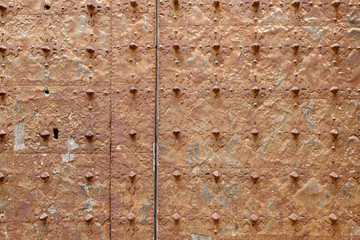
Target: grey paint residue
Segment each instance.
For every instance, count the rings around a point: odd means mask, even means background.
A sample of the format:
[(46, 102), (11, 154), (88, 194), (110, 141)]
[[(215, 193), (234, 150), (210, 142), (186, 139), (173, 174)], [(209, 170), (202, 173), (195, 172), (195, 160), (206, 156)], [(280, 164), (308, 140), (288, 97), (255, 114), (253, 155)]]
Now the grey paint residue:
[(212, 237), (207, 235), (193, 234), (191, 235), (192, 239), (193, 240), (212, 240)]
[(68, 152), (61, 155), (62, 157), (62, 161), (65, 162), (69, 162), (73, 161), (74, 157), (74, 154), (71, 154), (71, 151), (77, 149), (78, 147), (78, 145), (75, 140), (72, 136), (69, 136), (68, 139), (67, 143), (68, 147)]
[(25, 149), (25, 122), (23, 121), (21, 121), (15, 125), (14, 130), (14, 150), (21, 150)]

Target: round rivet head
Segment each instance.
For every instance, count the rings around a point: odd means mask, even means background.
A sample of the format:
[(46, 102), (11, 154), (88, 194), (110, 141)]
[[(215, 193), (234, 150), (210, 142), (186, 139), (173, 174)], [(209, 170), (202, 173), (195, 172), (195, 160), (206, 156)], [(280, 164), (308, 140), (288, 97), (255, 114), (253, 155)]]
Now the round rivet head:
[(40, 220), (42, 221), (46, 221), (48, 219), (48, 215), (46, 213), (42, 213), (39, 217)]
[(41, 49), (44, 53), (49, 53), (51, 51), (50, 47), (46, 46), (42, 46)]
[(294, 179), (296, 180), (297, 179), (300, 177), (298, 173), (294, 171), (290, 173), (290, 176)]
[(133, 86), (130, 90), (130, 93), (135, 94), (137, 93), (137, 89), (134, 87)]
[(138, 47), (135, 43), (131, 43), (129, 46), (130, 49), (132, 50), (136, 50)]
[(300, 133), (295, 127), (291, 132), (291, 134), (295, 137), (299, 135)]
[(44, 130), (44, 131), (40, 133), (40, 136), (43, 138), (47, 138), (51, 135), (50, 134), (47, 130)]
[(91, 214), (87, 214), (86, 216), (85, 214), (84, 220), (89, 223), (90, 222), (93, 220), (93, 216)]
[(330, 220), (334, 223), (338, 221), (338, 217), (333, 213), (332, 212), (329, 216)]
[(50, 177), (49, 173), (47, 172), (45, 172), (41, 174), (40, 177), (41, 179), (46, 180)]
[(292, 213), (289, 217), (290, 220), (295, 223), (296, 222), (298, 221), (298, 218), (296, 214)]
[(5, 179), (5, 175), (4, 174), (0, 172), (0, 181), (3, 181)]
[(129, 173), (129, 177), (132, 179), (134, 179), (136, 177), (136, 173), (132, 171)]
[(212, 134), (215, 136), (219, 136), (220, 135), (220, 131), (216, 128), (212, 130)]
[(7, 93), (5, 89), (3, 88), (1, 88), (0, 91), (0, 96), (2, 96), (2, 97), (6, 95)]
[(258, 43), (254, 43), (251, 45), (251, 49), (252, 48), (254, 52), (258, 52), (260, 49), (260, 44)]
[(86, 51), (90, 54), (94, 54), (95, 53), (95, 49), (91, 46), (87, 46), (86, 49)]
[(250, 90), (255, 94), (259, 93), (260, 89), (258, 86), (255, 86)]
[(301, 47), (300, 46), (298, 43), (294, 43), (291, 47), (294, 51), (299, 51), (297, 50)]
[(181, 173), (177, 170), (173, 172), (173, 176), (176, 178), (179, 178), (181, 175)]
[(260, 3), (260, 1), (258, 0), (254, 0), (252, 3), (252, 7), (257, 8), (259, 7)]
[(331, 3), (332, 7), (337, 8), (339, 7), (340, 3), (341, 2), (336, 0), (332, 2)]
[(292, 2), (292, 6), (297, 9), (300, 7), (300, 1), (299, 0), (295, 0)]
[(2, 129), (1, 131), (0, 129), (0, 137), (2, 137), (6, 136), (6, 131)]
[(253, 172), (251, 175), (251, 179), (252, 177), (253, 181), (257, 181), (259, 178), (260, 177), (258, 173), (257, 172)]
[(336, 138), (338, 137), (339, 133), (336, 129), (332, 129), (330, 132), (333, 137)]
[(258, 136), (259, 135), (259, 131), (255, 128), (251, 131), (251, 134), (254, 136)]
[(173, 49), (176, 51), (179, 51), (180, 49), (179, 43), (178, 45), (177, 43), (173, 45)]
[(215, 51), (219, 51), (220, 47), (220, 44), (217, 43), (212, 46), (212, 47)]
[(254, 223), (256, 223), (258, 221), (258, 217), (256, 215), (252, 214), (250, 217), (250, 220)]
[(176, 136), (178, 136), (181, 132), (182, 131), (178, 128), (176, 128), (173, 130), (173, 134)]
[(94, 135), (92, 131), (88, 130), (90, 131), (86, 132), (85, 137), (88, 139), (92, 139)]
[(180, 216), (176, 213), (172, 216), (174, 220), (174, 221), (178, 222), (180, 220)]
[(214, 93), (219, 93), (220, 92), (220, 88), (218, 86), (214, 86), (212, 90)]
[(95, 92), (93, 91), (95, 90), (93, 90), (89, 88), (89, 89), (86, 90), (86, 94), (89, 96), (93, 96)]
[(88, 181), (92, 179), (94, 176), (91, 172), (87, 172), (85, 175), (85, 177)]
[(336, 180), (340, 177), (339, 176), (336, 172), (332, 172), (331, 174), (330, 172), (330, 177), (335, 180)]
[(214, 221), (219, 221), (220, 220), (220, 216), (216, 213), (215, 213), (211, 216)]
[(130, 221), (134, 221), (135, 219), (135, 215), (132, 213), (130, 213), (127, 217), (128, 220)]
[(337, 43), (336, 43), (332, 45), (331, 44), (331, 49), (336, 53), (339, 51), (340, 47), (341, 46)]
[(215, 179), (219, 179), (220, 177), (220, 175), (218, 171), (214, 171), (213, 174), (213, 175)]
[(177, 86), (176, 86), (173, 88), (173, 92), (177, 94), (180, 93), (181, 89)]
[(295, 86), (296, 87), (291, 88), (291, 92), (295, 95), (297, 95), (299, 93), (300, 89), (299, 88)]
[(339, 91), (339, 88), (336, 86), (334, 86), (330, 88), (330, 92), (334, 95)]
[(129, 133), (129, 134), (131, 137), (135, 137), (137, 133), (133, 128)]

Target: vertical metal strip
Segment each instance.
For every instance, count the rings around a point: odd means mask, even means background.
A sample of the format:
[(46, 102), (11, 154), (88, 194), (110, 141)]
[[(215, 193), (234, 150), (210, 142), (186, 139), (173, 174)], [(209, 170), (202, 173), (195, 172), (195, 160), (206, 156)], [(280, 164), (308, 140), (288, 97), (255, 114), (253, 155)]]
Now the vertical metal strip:
[(155, 8), (156, 12), (155, 37), (156, 63), (156, 69), (155, 73), (156, 77), (155, 82), (156, 86), (155, 87), (155, 141), (154, 146), (154, 173), (155, 177), (154, 181), (154, 239), (157, 240), (158, 238), (157, 233), (158, 235), (158, 148), (158, 134), (159, 102), (159, 90), (158, 92), (159, 86), (159, 53), (158, 49), (159, 43), (159, 2), (158, 0), (154, 0), (156, 1), (156, 6)]

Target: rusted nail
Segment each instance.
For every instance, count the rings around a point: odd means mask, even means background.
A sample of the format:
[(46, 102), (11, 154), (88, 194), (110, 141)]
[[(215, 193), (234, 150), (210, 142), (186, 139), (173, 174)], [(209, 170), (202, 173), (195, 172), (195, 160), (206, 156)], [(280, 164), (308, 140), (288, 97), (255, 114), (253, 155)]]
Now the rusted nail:
[(139, 47), (134, 43), (131, 43), (129, 46), (130, 49), (134, 51), (135, 50)]
[(212, 46), (213, 50), (218, 51), (220, 50), (220, 44), (216, 43)]
[(177, 86), (176, 86), (173, 88), (173, 92), (177, 94), (180, 93), (181, 89)]
[(257, 43), (253, 43), (251, 46), (251, 48), (252, 48), (254, 52), (258, 52), (260, 49), (260, 44), (256, 42)]
[(330, 88), (330, 92), (334, 95), (339, 91), (339, 88), (336, 86), (334, 86)]
[(252, 135), (254, 136), (258, 136), (259, 132), (255, 127), (251, 132)]
[(251, 90), (254, 94), (258, 94), (260, 90), (261, 89), (257, 86), (254, 86)]
[(2, 97), (6, 95), (7, 93), (5, 89), (3, 88), (1, 88), (0, 91), (0, 96), (2, 96)]
[(329, 217), (333, 224), (334, 223), (338, 221), (338, 217), (333, 213), (332, 212), (329, 216)]
[(257, 8), (259, 7), (260, 3), (260, 1), (258, 0), (254, 0), (252, 3), (252, 7)]
[(334, 138), (337, 138), (339, 134), (339, 133), (336, 129), (332, 129), (330, 132)]
[(294, 171), (290, 173), (290, 176), (295, 180), (297, 180), (299, 178), (299, 174), (296, 172)]
[(131, 212), (127, 217), (128, 220), (130, 221), (134, 221), (135, 217), (135, 215)]
[(130, 3), (133, 8), (136, 8), (138, 4), (136, 0), (131, 0)]
[(257, 172), (253, 172), (251, 175), (252, 180), (256, 182), (259, 178), (260, 177), (258, 173)]
[(129, 134), (131, 137), (135, 137), (137, 134), (137, 133), (133, 128), (129, 133)]
[(2, 130), (0, 130), (0, 137), (5, 137), (7, 133), (6, 134), (6, 130), (5, 132), (2, 128)]
[(1, 172), (0, 173), (0, 181), (3, 181), (5, 179), (5, 175)]
[(94, 175), (90, 172), (88, 172), (85, 174), (85, 178), (89, 181), (93, 178)]
[(43, 180), (47, 180), (50, 176), (48, 172), (45, 172), (41, 174), (40, 178)]
[(92, 139), (94, 135), (92, 131), (91, 132), (90, 130), (86, 132), (85, 137), (88, 139)]
[(336, 9), (339, 7), (340, 3), (340, 2), (336, 0), (332, 2), (331, 1), (331, 5)]
[(86, 90), (86, 94), (89, 96), (93, 96), (95, 92), (93, 91), (95, 90), (93, 90), (89, 88), (89, 89)]
[(136, 177), (136, 173), (132, 171), (129, 173), (129, 177), (132, 179), (134, 179)]
[(297, 137), (300, 133), (295, 127), (291, 132), (291, 134), (295, 137)]
[(178, 128), (176, 128), (173, 130), (173, 134), (176, 136), (178, 136), (181, 132), (182, 131)]
[(215, 94), (216, 92), (216, 94), (220, 92), (220, 88), (218, 86), (214, 86), (212, 90)]
[(173, 49), (176, 51), (179, 51), (180, 50), (180, 46), (176, 43), (173, 45)]
[(92, 55), (93, 54), (95, 53), (95, 49), (91, 46), (87, 46), (86, 49), (87, 52)]
[(178, 222), (180, 220), (180, 216), (176, 213), (172, 216), (174, 220), (174, 221)]
[(295, 86), (295, 87), (292, 88), (291, 91), (294, 95), (297, 95), (299, 93), (300, 89), (299, 88)]
[(92, 1), (88, 3), (87, 6), (89, 12), (93, 12), (95, 10), (96, 6)]
[(6, 52), (7, 48), (5, 45), (0, 45), (0, 52), (2, 52), (2, 53)]
[(0, 3), (0, 11), (4, 12), (5, 11), (6, 11), (8, 7), (7, 7), (5, 3)]
[(49, 53), (51, 51), (50, 47), (49, 47), (45, 45), (46, 46), (42, 46), (41, 49), (44, 53)]
[(290, 220), (295, 223), (296, 222), (298, 221), (298, 218), (296, 214), (292, 213), (291, 214), (289, 217)]
[(90, 222), (93, 220), (93, 216), (91, 214), (87, 214), (84, 218), (85, 221), (89, 223)]
[(40, 133), (40, 136), (45, 139), (46, 137), (47, 139), (50, 135), (50, 133), (46, 130), (44, 130), (44, 131)]
[(337, 42), (335, 45), (334, 43), (331, 47), (331, 49), (332, 49), (334, 53), (338, 53), (338, 52), (340, 48), (340, 46)]
[(253, 213), (250, 217), (250, 220), (254, 223), (256, 223), (258, 219), (259, 218), (255, 215)]
[(215, 212), (212, 216), (212, 219), (215, 221), (219, 221), (220, 220), (220, 216), (216, 213)]
[(299, 9), (300, 5), (300, 1), (299, 0), (295, 0), (292, 2), (292, 6), (297, 9)]
[(339, 176), (336, 172), (332, 172), (331, 174), (330, 172), (330, 177), (334, 179), (335, 180), (336, 180), (340, 177)]
[(176, 169), (173, 173), (173, 175), (175, 178), (179, 178), (181, 175), (181, 173), (177, 170)]
[(213, 174), (213, 175), (215, 179), (219, 179), (220, 177), (220, 175), (218, 171), (214, 171)]
[(220, 135), (220, 130), (219, 130), (216, 128), (212, 130), (212, 134), (217, 137), (218, 136)]
[(49, 216), (45, 213), (42, 213), (39, 217), (40, 220), (42, 221), (46, 221), (48, 217)]
[(296, 53), (300, 47), (301, 46), (297, 43), (295, 43), (292, 45), (292, 48)]
[(214, 8), (219, 8), (220, 6), (220, 1), (218, 0), (214, 0), (213, 3)]

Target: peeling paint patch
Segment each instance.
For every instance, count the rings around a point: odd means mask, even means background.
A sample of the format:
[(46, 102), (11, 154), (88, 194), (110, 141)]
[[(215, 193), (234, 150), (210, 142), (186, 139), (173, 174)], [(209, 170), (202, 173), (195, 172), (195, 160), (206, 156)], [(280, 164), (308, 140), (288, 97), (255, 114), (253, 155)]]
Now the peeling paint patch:
[(24, 141), (25, 135), (25, 122), (23, 121), (21, 121), (15, 125), (14, 130), (14, 150), (21, 150), (25, 149), (25, 139)]

